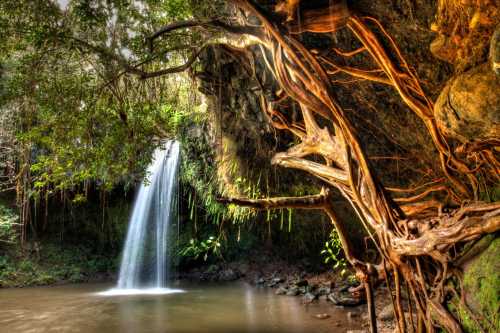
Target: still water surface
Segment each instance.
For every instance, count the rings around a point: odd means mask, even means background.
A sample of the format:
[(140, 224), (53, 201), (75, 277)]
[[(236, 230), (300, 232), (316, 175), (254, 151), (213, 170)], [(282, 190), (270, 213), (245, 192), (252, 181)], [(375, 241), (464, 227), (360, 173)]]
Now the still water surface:
[[(99, 292), (106, 290), (111, 286), (100, 284), (87, 284), (32, 288), (0, 290), (0, 332), (17, 333), (61, 332), (104, 333), (122, 332), (139, 333), (147, 332), (184, 333), (309, 333), (344, 332), (350, 329), (359, 329), (359, 315), (350, 320), (347, 316), (347, 311), (355, 312), (359, 310), (337, 308), (323, 301), (304, 306), (299, 297), (275, 296), (272, 291), (256, 288), (240, 283), (223, 285), (188, 285), (174, 286), (186, 292), (160, 295), (102, 296)], [(325, 319), (316, 319), (314, 315), (328, 313), (332, 317)]]

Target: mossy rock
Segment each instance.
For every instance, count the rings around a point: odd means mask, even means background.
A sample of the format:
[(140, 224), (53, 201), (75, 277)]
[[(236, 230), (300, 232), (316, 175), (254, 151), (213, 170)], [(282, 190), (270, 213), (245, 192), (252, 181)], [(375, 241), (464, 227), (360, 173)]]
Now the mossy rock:
[(485, 63), (455, 77), (450, 80), (441, 93), (434, 107), (434, 114), (439, 126), (445, 131), (447, 135), (465, 142), (480, 139), (495, 138), (500, 136), (500, 93), (500, 80), (491, 69), (489, 64)]
[[(496, 237), (486, 249), (486, 250), (465, 265), (464, 274), (464, 285), (466, 292), (466, 302), (474, 313), (479, 314), (487, 320), (482, 323), (485, 328), (492, 325), (489, 331), (496, 332), (500, 332), (500, 316), (499, 312), (500, 308), (500, 238)], [(475, 323), (470, 317), (464, 309), (459, 309), (460, 320), (467, 332), (481, 332)]]

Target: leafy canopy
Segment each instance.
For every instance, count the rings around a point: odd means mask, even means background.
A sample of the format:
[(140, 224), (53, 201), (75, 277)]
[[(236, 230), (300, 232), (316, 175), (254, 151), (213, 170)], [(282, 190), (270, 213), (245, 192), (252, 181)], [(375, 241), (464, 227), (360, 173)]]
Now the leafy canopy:
[(147, 50), (144, 41), (157, 27), (179, 20), (192, 18), (194, 9), (200, 12), (200, 7), (194, 2), (179, 0), (129, 1), (121, 0), (27, 1), (3, 0), (0, 6), (0, 111), (15, 129), (14, 133), (20, 168), (29, 168), (33, 182), (33, 194), (42, 189), (58, 190), (73, 189), (88, 181), (97, 182), (107, 188), (118, 182), (128, 182), (142, 174), (161, 138), (174, 138), (187, 119), (196, 100), (190, 81), (185, 73), (145, 80), (124, 73), (122, 64), (141, 65), (142, 70), (152, 71), (181, 64), (201, 42), (203, 38), (195, 33), (183, 31), (169, 34), (168, 38), (162, 38), (154, 52)]

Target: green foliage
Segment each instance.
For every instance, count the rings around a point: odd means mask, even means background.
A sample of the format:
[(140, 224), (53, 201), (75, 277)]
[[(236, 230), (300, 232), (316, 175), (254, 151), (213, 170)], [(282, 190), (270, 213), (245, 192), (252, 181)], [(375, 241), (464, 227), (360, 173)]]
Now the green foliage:
[[(221, 170), (231, 169), (231, 175), (238, 170), (238, 164), (234, 162), (220, 163), (214, 163), (215, 157), (205, 137), (190, 137), (188, 132), (182, 138), (182, 148), (181, 182), (185, 185), (189, 192), (187, 193), (188, 201), (189, 217), (191, 221), (197, 219), (197, 210), (203, 211), (204, 218), (215, 225), (221, 225), (225, 220), (237, 224), (243, 223), (256, 215), (254, 210), (233, 205), (223, 205), (217, 202), (216, 198), (227, 195), (227, 188), (221, 188)], [(248, 180), (241, 177), (236, 177), (234, 184), (237, 192), (250, 197), (254, 197), (259, 196), (258, 185), (254, 185)], [(209, 119), (206, 111), (199, 110), (190, 128), (207, 128)]]
[[(108, 190), (118, 183), (128, 186), (142, 177), (160, 138), (172, 138), (178, 134), (195, 101), (194, 88), (185, 74), (166, 76), (144, 81), (132, 75), (123, 75), (124, 63), (142, 63), (142, 70), (153, 71), (182, 63), (194, 47), (204, 41), (195, 34), (174, 33), (161, 38), (154, 52), (150, 52), (144, 43), (145, 38), (155, 29), (173, 21), (192, 17), (192, 3), (178, 0), (150, 1), (71, 1), (67, 8), (60, 8), (55, 1), (19, 1), (5, 0), (0, 3), (0, 38), (2, 42), (0, 49), (0, 113), (12, 115), (17, 128), (15, 132), (20, 152), (18, 165), (30, 168), (32, 186), (28, 190), (35, 199), (43, 193), (51, 195), (64, 191), (73, 192), (75, 202), (83, 202), (84, 183), (97, 183), (103, 189)], [(164, 49), (177, 50), (170, 53)]]
[(112, 257), (97, 255), (89, 248), (82, 246), (61, 247), (60, 245), (45, 243), (40, 246), (40, 250), (38, 254), (34, 252), (10, 252), (0, 255), (0, 287), (13, 287), (37, 285), (44, 285), (62, 281), (75, 282), (82, 282), (92, 278), (99, 274), (112, 274), (117, 268), (117, 259)]
[(19, 216), (12, 210), (0, 203), (0, 247), (2, 243), (9, 244), (15, 244), (18, 238), (17, 228), (19, 224)]
[(209, 159), (208, 145), (201, 147), (195, 147), (196, 143), (185, 138), (182, 143), (182, 153), (180, 177), (181, 182), (184, 186), (184, 195), (188, 200), (189, 221), (196, 222), (198, 210), (203, 210), (205, 218), (215, 225), (219, 225), (226, 214), (226, 207), (216, 201), (218, 194), (217, 189), (218, 185), (216, 180), (213, 176), (216, 172), (215, 168), (212, 164), (206, 163), (205, 159)]
[[(144, 177), (153, 152), (162, 138), (176, 138), (182, 141), (181, 181), (188, 212), (186, 222), (195, 226), (201, 222), (211, 227), (191, 235), (179, 246), (186, 257), (200, 257), (220, 253), (232, 240), (223, 233), (231, 227), (238, 230), (237, 242), (248, 242), (245, 247), (249, 248), (254, 235), (240, 237), (240, 231), (251, 233), (243, 227), (246, 222), (264, 220), (270, 224), (279, 220), (288, 240), (294, 239), (301, 249), (310, 248), (303, 240), (299, 223), (293, 224), (294, 211), (276, 210), (261, 214), (253, 210), (232, 205), (224, 206), (216, 201), (219, 196), (241, 196), (259, 198), (283, 192), (278, 180), (269, 185), (271, 171), (255, 171), (254, 166), (246, 166), (248, 159), (240, 150), (241, 143), (225, 138), (222, 147), (224, 157), (215, 156), (213, 139), (207, 138), (212, 132), (214, 122), (207, 110), (203, 108), (187, 75), (180, 74), (144, 80), (123, 72), (125, 64), (150, 72), (184, 63), (194, 50), (217, 36), (217, 32), (206, 30), (202, 35), (195, 30), (181, 30), (159, 37), (153, 50), (145, 46), (144, 39), (161, 26), (181, 19), (204, 19), (210, 16), (224, 17), (224, 1), (145, 0), (141, 1), (94, 1), (72, 0), (67, 8), (60, 8), (55, 1), (25, 1), (3, 0), (0, 4), (0, 113), (9, 115), (16, 127), (14, 133), (18, 154), (16, 164), (29, 175), (28, 193), (37, 203), (61, 193), (64, 203), (71, 202), (69, 214), (83, 216), (70, 221), (81, 234), (98, 244), (115, 243), (119, 240), (118, 234), (124, 232), (123, 211), (115, 210), (102, 214), (116, 217), (102, 222), (102, 229), (96, 228), (100, 221), (87, 205), (87, 190), (89, 183), (103, 193), (118, 185), (127, 187)], [(62, 278), (77, 281), (86, 271), (103, 268), (79, 266), (52, 271), (39, 270), (38, 263), (29, 268), (27, 263), (25, 268), (12, 270), (34, 275), (44, 281)], [(47, 231), (66, 237), (70, 228), (65, 212), (52, 213)], [(318, 192), (313, 182), (290, 189), (289, 194), (303, 195)], [(94, 262), (88, 258), (81, 265), (99, 266), (102, 261)], [(286, 176), (283, 184), (286, 188), (293, 182)], [(216, 234), (216, 241), (206, 237)]]
[(331, 264), (334, 270), (339, 270), (342, 276), (346, 274), (347, 270), (347, 263), (342, 253), (342, 245), (338, 234), (334, 228), (330, 235), (329, 240), (325, 242), (325, 246), (321, 253), (324, 257), (324, 264)]
[[(186, 237), (180, 241), (177, 252), (181, 256), (180, 261), (187, 261), (201, 257), (209, 258), (209, 253), (214, 258), (235, 253), (247, 245), (249, 238), (245, 236), (241, 237), (240, 226), (256, 217), (256, 211), (234, 205), (223, 205), (216, 201), (218, 197), (228, 196), (228, 185), (223, 181), (228, 174), (234, 181), (230, 184), (232, 193), (239, 193), (243, 196), (254, 198), (261, 196), (259, 188), (260, 182), (254, 183), (239, 174), (241, 169), (239, 163), (234, 159), (226, 159), (221, 163), (216, 157), (207, 135), (203, 131), (209, 127), (210, 115), (205, 108), (201, 107), (195, 109), (190, 118), (184, 122), (186, 130), (181, 137), (182, 143), (182, 153), (180, 173), (180, 178), (183, 190), (181, 195), (185, 200), (187, 213), (185, 223), (195, 227), (196, 232), (191, 234), (192, 229), (188, 228)], [(215, 239), (214, 234), (217, 234), (217, 242), (212, 244), (211, 239)], [(230, 235), (229, 229), (236, 233)], [(237, 226), (238, 233), (235, 228), (230, 226)], [(207, 249), (208, 245), (212, 250)]]
[(207, 239), (202, 241), (198, 241), (192, 238), (187, 245), (179, 251), (179, 255), (183, 257), (192, 258), (196, 260), (201, 256), (203, 256), (203, 260), (206, 261), (210, 255), (217, 256), (221, 257), (221, 244), (217, 238), (211, 236)]

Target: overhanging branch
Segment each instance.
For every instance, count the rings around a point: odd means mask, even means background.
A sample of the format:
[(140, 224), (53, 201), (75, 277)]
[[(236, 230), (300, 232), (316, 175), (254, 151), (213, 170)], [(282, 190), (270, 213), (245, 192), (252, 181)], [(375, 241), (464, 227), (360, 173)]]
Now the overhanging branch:
[(139, 75), (141, 79), (146, 79), (174, 73), (180, 73), (185, 71), (191, 67), (201, 53), (207, 46), (207, 44), (193, 53), (191, 57), (183, 64), (178, 66), (168, 68), (153, 72), (148, 72), (140, 70), (135, 68), (133, 73)]
[(207, 44), (194, 51), (192, 55), (184, 64), (152, 72), (144, 71), (138, 67), (142, 65), (146, 62), (142, 62), (136, 65), (130, 64), (126, 59), (107, 48), (91, 44), (83, 40), (77, 38), (73, 38), (79, 45), (94, 52), (99, 54), (104, 57), (117, 62), (124, 70), (125, 72), (139, 76), (142, 79), (147, 79), (169, 74), (180, 73), (185, 71), (190, 68), (204, 49), (212, 44)]
[(260, 210), (287, 208), (314, 209), (324, 209), (328, 202), (330, 194), (328, 190), (322, 190), (320, 194), (307, 196), (295, 197), (281, 197), (260, 199), (238, 198), (218, 198), (217, 201), (223, 204), (234, 204), (239, 206), (248, 207)]
[(247, 26), (240, 26), (230, 25), (218, 20), (199, 21), (195, 20), (186, 20), (172, 23), (164, 26), (155, 32), (150, 36), (145, 39), (147, 43), (151, 52), (153, 51), (153, 41), (163, 35), (167, 34), (173, 31), (180, 29), (197, 27), (212, 28), (218, 28), (226, 32), (234, 34), (246, 34), (255, 36), (259, 38), (261, 37), (262, 33), (261, 29), (257, 27)]

